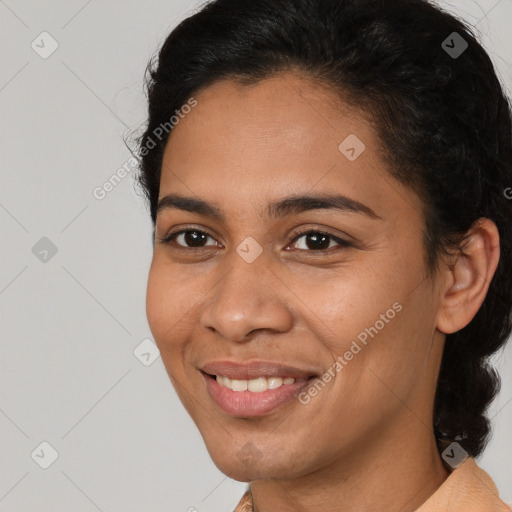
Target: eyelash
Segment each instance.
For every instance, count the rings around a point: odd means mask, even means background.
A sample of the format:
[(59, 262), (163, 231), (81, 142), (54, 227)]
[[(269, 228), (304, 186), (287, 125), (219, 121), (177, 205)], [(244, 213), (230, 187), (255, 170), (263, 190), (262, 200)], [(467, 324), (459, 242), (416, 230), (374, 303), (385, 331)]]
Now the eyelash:
[[(292, 238), (287, 246), (298, 240), (305, 235), (311, 234), (315, 234), (327, 237), (338, 243), (340, 248), (344, 248), (355, 247), (352, 243), (338, 237), (330, 233), (320, 230), (309, 228), (297, 230), (292, 236)], [(184, 233), (195, 232), (206, 235), (214, 240), (214, 237), (207, 231), (194, 228), (184, 229), (170, 233), (163, 237), (158, 239), (159, 242), (165, 244), (169, 244), (174, 241), (176, 237)], [(186, 247), (178, 245), (174, 247), (179, 250), (190, 251), (195, 251), (205, 249), (213, 246), (197, 247)], [(331, 254), (333, 247), (326, 250), (313, 250), (299, 249), (299, 251), (312, 253), (315, 254)]]

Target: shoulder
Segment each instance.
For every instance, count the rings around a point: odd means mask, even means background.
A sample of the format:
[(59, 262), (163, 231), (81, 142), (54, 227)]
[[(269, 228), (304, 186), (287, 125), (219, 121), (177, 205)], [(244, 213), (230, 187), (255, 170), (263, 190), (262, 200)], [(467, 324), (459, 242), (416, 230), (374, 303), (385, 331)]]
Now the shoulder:
[(477, 464), (473, 458), (469, 457), (457, 468), (453, 470), (449, 476), (441, 486), (416, 512), (435, 512), (448, 509), (452, 512), (511, 512), (511, 507), (500, 498), (498, 490), (490, 476), (481, 468)]
[(252, 498), (249, 490), (244, 493), (244, 494), (241, 499), (234, 511), (235, 512), (252, 512), (253, 507), (252, 506)]

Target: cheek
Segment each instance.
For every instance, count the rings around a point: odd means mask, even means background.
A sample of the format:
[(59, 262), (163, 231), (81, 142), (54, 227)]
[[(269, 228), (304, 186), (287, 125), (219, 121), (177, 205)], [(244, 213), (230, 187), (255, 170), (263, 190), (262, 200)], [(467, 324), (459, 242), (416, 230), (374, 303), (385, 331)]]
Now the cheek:
[(197, 324), (197, 309), (212, 285), (205, 279), (204, 274), (196, 272), (187, 272), (170, 263), (164, 255), (155, 253), (148, 275), (146, 294), (146, 314), (149, 326), (156, 344), (160, 351), (162, 359), (169, 372), (172, 366), (173, 374), (183, 371), (184, 360), (189, 352), (191, 343)]
[(164, 317), (165, 303), (163, 299), (163, 291), (162, 280), (158, 279), (159, 273), (154, 261), (150, 268), (147, 284), (146, 295), (146, 314), (149, 326), (158, 345), (158, 338), (160, 338), (160, 328)]
[(148, 277), (146, 295), (146, 314), (148, 323), (157, 345), (161, 351), (169, 348), (171, 340), (180, 338), (176, 336), (176, 331), (180, 326), (179, 320), (185, 316), (184, 302), (181, 298), (182, 294), (172, 276), (173, 273), (155, 257), (151, 266)]
[[(322, 273), (314, 272), (305, 273), (298, 279), (289, 279), (287, 285), (294, 292), (295, 302), (302, 312), (298, 314), (303, 318), (311, 318), (311, 329), (318, 330), (319, 337), (332, 353), (342, 354), (349, 349), (351, 343), (361, 332), (364, 339), (364, 331), (378, 322), (378, 331), (387, 330), (389, 325), (396, 322), (397, 311), (392, 306), (404, 295), (403, 290), (408, 286), (403, 272), (399, 273), (392, 260), (387, 260), (381, 255), (374, 254), (367, 257), (356, 265), (336, 268), (329, 275), (323, 268)], [(385, 316), (384, 320), (381, 319), (381, 314)]]
[(356, 267), (336, 270), (330, 278), (318, 280), (303, 277), (293, 288), (295, 295), (303, 298), (308, 307), (304, 309), (304, 317), (309, 316), (318, 327), (309, 326), (315, 330), (333, 359), (341, 355), (348, 364), (342, 372), (355, 383), (362, 373), (370, 368), (376, 373), (397, 384), (402, 377), (407, 383), (422, 364), (432, 333), (432, 309), (428, 294), (428, 286), (422, 280), (422, 262), (420, 257), (410, 256), (408, 262), (405, 254), (390, 250), (390, 254), (371, 254)]

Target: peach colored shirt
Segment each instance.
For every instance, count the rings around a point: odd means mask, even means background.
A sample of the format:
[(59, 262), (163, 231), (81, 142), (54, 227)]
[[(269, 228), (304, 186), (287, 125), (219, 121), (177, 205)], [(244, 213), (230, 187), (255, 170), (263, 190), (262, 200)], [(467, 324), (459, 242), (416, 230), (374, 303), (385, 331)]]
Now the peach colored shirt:
[[(467, 458), (457, 469), (453, 470), (445, 481), (427, 501), (416, 510), (416, 512), (512, 512), (511, 507), (501, 500), (497, 489), (493, 481), (485, 471), (478, 466), (473, 458)], [(248, 490), (242, 497), (234, 512), (252, 512), (252, 496)]]

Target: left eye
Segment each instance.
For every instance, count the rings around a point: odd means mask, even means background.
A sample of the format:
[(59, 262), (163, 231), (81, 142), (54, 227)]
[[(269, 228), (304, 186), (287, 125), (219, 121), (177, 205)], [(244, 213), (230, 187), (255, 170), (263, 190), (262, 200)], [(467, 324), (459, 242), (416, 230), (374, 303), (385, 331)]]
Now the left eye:
[(332, 247), (331, 242), (334, 242), (343, 247), (350, 247), (351, 243), (327, 233), (319, 231), (309, 230), (311, 231), (304, 232), (295, 237), (292, 242), (305, 238), (303, 245), (305, 246), (298, 248), (301, 250), (324, 251)]

